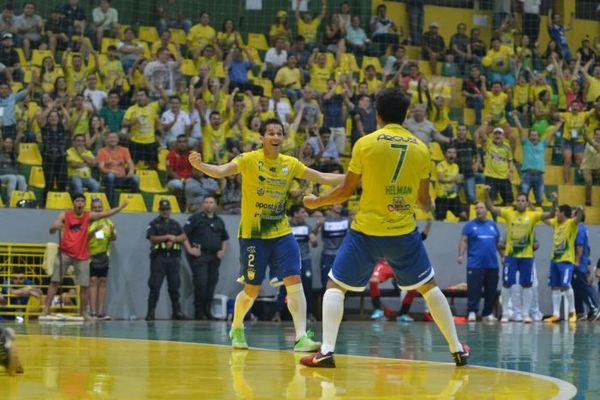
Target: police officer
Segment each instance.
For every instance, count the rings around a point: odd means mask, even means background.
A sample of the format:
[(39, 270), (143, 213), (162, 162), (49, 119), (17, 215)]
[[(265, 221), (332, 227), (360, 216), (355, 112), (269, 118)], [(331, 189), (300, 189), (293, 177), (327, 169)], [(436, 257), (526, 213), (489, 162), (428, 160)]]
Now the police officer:
[(171, 219), (171, 206), (168, 200), (164, 199), (159, 202), (159, 209), (160, 215), (151, 221), (147, 229), (147, 238), (151, 243), (151, 261), (150, 265), (151, 269), (148, 284), (150, 291), (148, 301), (148, 309), (146, 321), (151, 321), (155, 319), (155, 310), (159, 297), (160, 291), (165, 275), (167, 278), (168, 286), (168, 290), (172, 305), (172, 317), (176, 320), (183, 320), (185, 317), (181, 310), (179, 298), (180, 278), (179, 272), (180, 264), (181, 245), (186, 239), (180, 224), (176, 221)]
[(219, 266), (227, 248), (227, 242), (229, 238), (224, 222), (215, 212), (217, 205), (216, 197), (212, 195), (206, 195), (203, 200), (202, 211), (190, 216), (183, 229), (187, 238), (184, 244), (193, 276), (195, 315), (195, 319), (200, 320), (207, 319), (211, 320), (215, 319), (211, 313), (210, 309), (219, 274)]

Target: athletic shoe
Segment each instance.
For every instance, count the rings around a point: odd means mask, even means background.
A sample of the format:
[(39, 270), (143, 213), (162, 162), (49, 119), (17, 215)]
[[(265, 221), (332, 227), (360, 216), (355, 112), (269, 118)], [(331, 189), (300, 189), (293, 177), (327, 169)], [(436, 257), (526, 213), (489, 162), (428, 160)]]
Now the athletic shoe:
[(384, 317), (384, 313), (383, 310), (379, 309), (374, 309), (371, 315), (371, 320), (378, 320), (383, 318)]
[(414, 319), (407, 314), (405, 314), (398, 316), (396, 319), (397, 322), (403, 322), (407, 323), (414, 322)]
[(497, 322), (497, 318), (492, 314), (490, 314), (483, 317), (482, 318), (483, 321), (486, 322)]
[(522, 322), (523, 320), (521, 316), (519, 315), (518, 315), (512, 318), (513, 323), (514, 322)]
[(501, 323), (508, 323), (509, 321), (509, 320), (508, 316), (503, 315), (501, 318)]
[(532, 321), (533, 321), (531, 317), (527, 316), (523, 318), (523, 323), (528, 324), (532, 323)]
[(577, 315), (577, 319), (578, 323), (580, 321), (588, 321), (588, 315), (584, 314), (579, 314), (581, 315)]
[(312, 352), (317, 351), (321, 348), (321, 343), (312, 340), (314, 334), (310, 329), (306, 334), (296, 341), (294, 347), (294, 352)]
[(321, 352), (317, 352), (317, 353), (304, 357), (300, 360), (300, 364), (308, 367), (319, 368), (335, 368), (334, 353), (329, 351), (327, 354), (322, 354)]
[(569, 312), (568, 322), (576, 322), (577, 320), (577, 316), (575, 312), (571, 312), (570, 314)]
[(246, 341), (244, 330), (244, 328), (231, 328), (229, 335), (232, 342), (232, 347), (235, 349), (248, 349), (248, 345)]
[(591, 321), (595, 321), (599, 319), (600, 317), (600, 308), (593, 310), (588, 314), (588, 320)]
[(466, 344), (462, 344), (463, 350), (458, 352), (452, 353), (452, 356), (457, 367), (458, 366), (465, 366), (468, 364), (468, 360), (470, 355), (470, 347)]
[(552, 323), (559, 322), (561, 317), (552, 315), (552, 316), (544, 318), (543, 321), (544, 322)]
[(468, 319), (467, 317), (468, 322), (476, 322), (477, 320), (477, 316), (475, 312), (469, 312), (468, 315)]

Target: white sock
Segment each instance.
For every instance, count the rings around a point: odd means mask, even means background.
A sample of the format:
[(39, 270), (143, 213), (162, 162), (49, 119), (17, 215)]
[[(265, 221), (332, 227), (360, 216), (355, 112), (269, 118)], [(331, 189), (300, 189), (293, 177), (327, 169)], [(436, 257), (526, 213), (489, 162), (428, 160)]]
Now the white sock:
[(236, 329), (243, 328), (243, 322), (244, 318), (248, 312), (251, 308), (254, 302), (254, 298), (247, 295), (243, 289), (236, 297), (234, 309), (234, 314), (232, 324), (232, 328)]
[(293, 319), (294, 325), (296, 332), (296, 341), (306, 334), (306, 318), (307, 308), (306, 299), (304, 295), (302, 282), (291, 286), (286, 286), (287, 294), (287, 303), (288, 309)]
[(574, 292), (571, 286), (565, 293), (567, 302), (568, 302), (568, 307), (569, 313), (575, 313), (574, 293)]
[(530, 313), (532, 298), (533, 293), (531, 288), (523, 288), (522, 297), (522, 317), (524, 318), (528, 318), (530, 317)]
[(428, 305), (432, 316), (435, 322), (448, 342), (451, 353), (453, 353), (464, 350), (458, 339), (451, 311), (448, 302), (439, 287), (436, 287), (423, 294), (423, 297)]
[(501, 290), (502, 315), (502, 318), (508, 318), (509, 316), (509, 305), (511, 293), (511, 289), (503, 286)]
[(342, 320), (344, 309), (344, 301), (345, 295), (340, 289), (334, 288), (326, 289), (323, 299), (323, 342), (321, 348), (321, 353), (326, 354), (334, 351), (340, 324)]
[(557, 317), (561, 316), (560, 315), (561, 292), (558, 290), (552, 290), (552, 298), (553, 312), (553, 316)]

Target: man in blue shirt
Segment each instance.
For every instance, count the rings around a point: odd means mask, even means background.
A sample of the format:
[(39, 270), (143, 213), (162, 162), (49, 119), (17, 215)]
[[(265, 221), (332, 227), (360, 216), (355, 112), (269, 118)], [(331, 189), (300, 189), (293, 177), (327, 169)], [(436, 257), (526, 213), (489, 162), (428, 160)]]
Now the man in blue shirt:
[(16, 125), (16, 116), (15, 111), (17, 102), (23, 101), (31, 91), (33, 84), (34, 78), (37, 80), (37, 77), (33, 77), (32, 80), (26, 88), (16, 93), (13, 93), (10, 84), (7, 82), (0, 82), (0, 124), (2, 131), (2, 137), (5, 138), (9, 137), (15, 140), (17, 132)]
[[(234, 46), (226, 57), (224, 64), (230, 81), (229, 88), (232, 90), (237, 87), (242, 92), (250, 89), (255, 96), (263, 96), (263, 88), (253, 84), (249, 81), (247, 75), (249, 70), (253, 68), (255, 64), (252, 55), (246, 47), (242, 48)], [(243, 54), (246, 55), (247, 60), (244, 59)]]
[[(574, 292), (575, 308), (579, 320), (589, 320), (593, 321), (600, 318), (600, 310), (594, 295), (594, 290), (591, 283), (592, 279), (587, 280), (589, 275), (591, 279), (591, 271), (587, 271), (590, 264), (589, 257), (590, 253), (589, 238), (587, 226), (584, 224), (585, 218), (585, 214), (583, 214), (581, 222), (578, 226), (578, 230), (575, 243), (576, 249), (575, 262), (572, 281), (572, 288)], [(584, 302), (588, 309), (588, 314), (584, 314)]]
[(529, 198), (529, 193), (533, 188), (536, 204), (536, 206), (541, 207), (543, 201), (544, 191), (545, 150), (552, 141), (556, 132), (560, 130), (564, 121), (562, 119), (555, 125), (548, 128), (546, 136), (542, 139), (540, 133), (533, 129), (529, 130), (529, 135), (521, 123), (517, 112), (513, 110), (512, 115), (520, 135), (522, 145), (523, 157), (523, 162), (521, 166), (521, 192), (526, 194)]
[(487, 219), (487, 210), (484, 202), (480, 202), (475, 206), (476, 218), (464, 225), (460, 241), (457, 260), (458, 264), (463, 264), (465, 251), (467, 251), (467, 286), (468, 308), (468, 322), (475, 322), (483, 290), (484, 304), (482, 315), (482, 321), (497, 321), (492, 313), (495, 302), (499, 277), (498, 270), (497, 246), (500, 234), (495, 221)]
[(566, 31), (573, 29), (574, 19), (574, 12), (571, 13), (571, 19), (568, 25), (561, 25), (561, 18), (560, 14), (552, 12), (552, 7), (548, 11), (548, 33), (550, 37), (556, 44), (561, 56), (564, 60), (568, 61), (572, 59), (572, 55), (566, 38)]

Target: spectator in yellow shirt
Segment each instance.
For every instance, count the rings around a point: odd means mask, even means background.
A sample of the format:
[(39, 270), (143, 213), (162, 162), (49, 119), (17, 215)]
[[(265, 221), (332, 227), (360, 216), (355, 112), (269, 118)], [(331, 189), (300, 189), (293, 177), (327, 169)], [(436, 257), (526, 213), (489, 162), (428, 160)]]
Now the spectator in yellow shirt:
[(499, 37), (494, 37), (491, 42), (491, 46), (487, 53), (485, 58), (489, 58), (491, 62), (490, 68), (492, 81), (500, 81), (509, 86), (513, 86), (516, 82), (511, 70), (511, 65), (514, 61), (513, 52), (509, 47), (502, 45)]
[(298, 32), (300, 36), (304, 37), (306, 44), (309, 48), (313, 47), (317, 45), (318, 31), (321, 21), (326, 17), (326, 0), (321, 0), (321, 12), (316, 18), (310, 13), (305, 13), (301, 16), (299, 11), (301, 0), (296, 1), (295, 15)]
[(202, 49), (209, 44), (214, 44), (216, 39), (216, 32), (210, 24), (210, 15), (206, 12), (202, 11), (200, 15), (200, 23), (195, 25), (191, 28), (187, 38), (189, 52), (192, 59), (198, 58)]
[(241, 35), (236, 29), (232, 19), (226, 19), (223, 23), (222, 31), (217, 33), (216, 44), (220, 47), (224, 54), (228, 54), (233, 47), (243, 47), (244, 43)]
[(464, 177), (459, 172), (459, 167), (456, 161), (457, 155), (457, 151), (455, 147), (448, 147), (445, 152), (445, 159), (436, 165), (436, 171), (437, 177), (435, 206), (435, 216), (436, 220), (444, 220), (448, 210), (463, 221), (467, 221), (468, 217), (465, 206), (461, 202), (458, 193), (459, 186), (463, 181)]
[(319, 53), (318, 49), (314, 49), (313, 53), (309, 59), (308, 64), (310, 72), (311, 82), (311, 86), (317, 93), (325, 93), (327, 90), (327, 82), (338, 65), (338, 59), (336, 58), (334, 65), (327, 65), (327, 58), (325, 53)]
[(495, 200), (498, 192), (502, 198), (503, 205), (508, 205), (513, 203), (514, 199), (511, 182), (513, 165), (513, 152), (511, 148), (505, 141), (505, 131), (501, 128), (497, 127), (493, 129), (493, 135), (491, 139), (486, 134), (482, 145), (485, 151), (484, 162), (485, 163), (484, 170), (485, 184), (490, 186), (490, 199)]
[(288, 57), (286, 65), (279, 69), (276, 74), (274, 81), (275, 85), (280, 86), (293, 104), (301, 95), (300, 89), (304, 86), (304, 75), (302, 70), (297, 65), (297, 59), (295, 55), (291, 54)]
[(275, 24), (271, 25), (269, 36), (269, 41), (271, 46), (275, 46), (277, 39), (283, 39), (286, 50), (292, 42), (292, 32), (289, 26), (288, 16), (287, 12), (283, 10), (279, 10), (276, 15), (277, 19)]
[[(580, 69), (586, 81), (586, 101), (589, 107), (600, 97), (600, 64), (596, 64), (591, 75), (588, 72), (590, 67), (594, 60), (595, 59), (591, 59)], [(580, 57), (579, 54), (578, 52), (578, 57)]]
[(161, 34), (160, 39), (152, 44), (151, 49), (151, 53), (153, 56), (157, 54), (160, 48), (167, 48), (172, 55), (176, 58), (180, 58), (179, 46), (171, 41), (171, 34), (168, 29)]
[(511, 100), (510, 95), (503, 91), (503, 85), (501, 81), (493, 81), (492, 84), (491, 91), (487, 91), (485, 84), (481, 87), (484, 98), (484, 117), (489, 121), (488, 130), (486, 134), (490, 133), (493, 127), (501, 127), (503, 132), (510, 139), (512, 135), (512, 130), (505, 117), (506, 107)]

